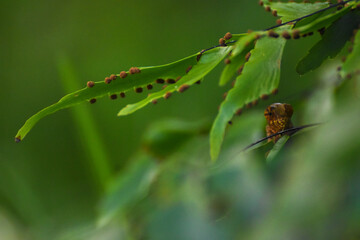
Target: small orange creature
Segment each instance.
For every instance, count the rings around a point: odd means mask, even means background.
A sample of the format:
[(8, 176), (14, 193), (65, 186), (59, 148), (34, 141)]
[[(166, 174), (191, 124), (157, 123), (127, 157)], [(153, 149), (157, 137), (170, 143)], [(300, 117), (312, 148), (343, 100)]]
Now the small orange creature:
[[(291, 118), (293, 114), (293, 109), (291, 105), (290, 104), (282, 103), (274, 103), (267, 107), (265, 111), (264, 110), (264, 115), (267, 121), (266, 130), (267, 137), (268, 136), (269, 136), (276, 133), (293, 127), (293, 125), (291, 121)], [(281, 137), (281, 135), (278, 135), (268, 139), (268, 142), (273, 141), (275, 144)]]

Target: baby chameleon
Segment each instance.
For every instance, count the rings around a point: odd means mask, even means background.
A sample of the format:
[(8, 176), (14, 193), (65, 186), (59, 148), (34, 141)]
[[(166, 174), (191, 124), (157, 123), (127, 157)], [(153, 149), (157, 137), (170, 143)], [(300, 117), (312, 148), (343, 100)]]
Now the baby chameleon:
[[(265, 111), (264, 110), (264, 115), (267, 121), (266, 129), (266, 133), (268, 137), (269, 136), (276, 133), (293, 127), (293, 125), (291, 121), (291, 118), (293, 114), (293, 109), (291, 105), (290, 104), (282, 103), (274, 103), (267, 107)], [(275, 144), (281, 137), (281, 135), (277, 135), (273, 137), (268, 139), (268, 142), (273, 141)]]

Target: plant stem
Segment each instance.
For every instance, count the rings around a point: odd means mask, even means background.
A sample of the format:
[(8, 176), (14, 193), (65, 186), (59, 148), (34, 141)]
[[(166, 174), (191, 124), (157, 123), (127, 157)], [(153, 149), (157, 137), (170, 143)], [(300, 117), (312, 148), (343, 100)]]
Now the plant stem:
[[(100, 193), (104, 191), (108, 181), (111, 176), (111, 170), (109, 158), (103, 141), (102, 141), (93, 117), (86, 106), (82, 106), (77, 109), (72, 111), (75, 123), (78, 130), (79, 140), (84, 148), (83, 150), (88, 161), (86, 164), (94, 179), (95, 185), (97, 186)], [(66, 91), (72, 91), (79, 88), (78, 81), (75, 72), (67, 58), (61, 57), (58, 65), (61, 81)]]

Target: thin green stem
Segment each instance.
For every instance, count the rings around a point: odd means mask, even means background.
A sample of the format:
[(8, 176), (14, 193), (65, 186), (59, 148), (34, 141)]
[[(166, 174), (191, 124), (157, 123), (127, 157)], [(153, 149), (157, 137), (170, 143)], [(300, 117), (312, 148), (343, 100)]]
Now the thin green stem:
[[(83, 150), (88, 161), (86, 164), (88, 167), (100, 192), (104, 191), (108, 180), (111, 176), (111, 170), (109, 158), (103, 141), (102, 141), (93, 117), (87, 106), (79, 106), (78, 108), (72, 111), (74, 121), (78, 130), (79, 140), (83, 146)], [(75, 72), (66, 58), (61, 58), (58, 65), (60, 78), (66, 92), (82, 87), (79, 86)]]

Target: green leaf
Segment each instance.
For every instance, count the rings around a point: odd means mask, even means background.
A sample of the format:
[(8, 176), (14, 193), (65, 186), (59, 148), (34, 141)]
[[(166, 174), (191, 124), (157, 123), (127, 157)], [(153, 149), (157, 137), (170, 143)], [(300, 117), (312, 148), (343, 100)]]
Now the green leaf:
[(279, 153), (290, 137), (288, 135), (284, 135), (278, 140), (270, 151), (268, 155), (267, 156), (266, 161), (269, 163), (273, 161)]
[(346, 78), (350, 73), (350, 75), (354, 74), (358, 74), (360, 70), (360, 31), (357, 31), (357, 32), (354, 38), (353, 50), (352, 51), (347, 57), (345, 62), (343, 63), (342, 68), (340, 73), (343, 78)]
[(124, 214), (127, 209), (146, 195), (158, 171), (158, 167), (156, 163), (151, 158), (143, 154), (138, 157), (132, 161), (132, 165), (127, 169), (120, 174), (118, 176), (112, 183), (108, 191), (100, 205), (100, 215), (99, 224), (104, 225), (108, 223), (113, 217)]
[(329, 3), (325, 2), (315, 3), (302, 3), (290, 2), (286, 3), (278, 2), (269, 2), (263, 5), (266, 6), (270, 6), (272, 10), (276, 10), (277, 11), (277, 15), (281, 17), (282, 22), (287, 22), (313, 13), (317, 11), (325, 8), (329, 6)]
[(307, 56), (306, 56), (298, 63), (296, 71), (300, 74), (304, 74), (317, 68), (327, 59), (336, 57), (341, 50), (345, 44), (351, 37), (354, 29), (356, 29), (360, 21), (360, 16), (355, 13), (351, 12), (346, 15), (338, 20), (329, 27), (325, 32), (322, 39), (315, 45), (311, 48)]
[(229, 57), (230, 63), (225, 66), (223, 71), (221, 75), (219, 85), (222, 86), (224, 85), (231, 80), (238, 71), (240, 67), (244, 65), (246, 61), (245, 56), (246, 58), (246, 55), (250, 50), (254, 48), (254, 46), (253, 42), (254, 38), (251, 38), (252, 42), (251, 43), (246, 45), (244, 42), (244, 49), (239, 53), (235, 55), (233, 54)]
[[(197, 61), (198, 54), (193, 55), (178, 61), (164, 65), (152, 67), (140, 67), (141, 73), (129, 75), (123, 79), (119, 77), (108, 85), (103, 82), (96, 82), (94, 87), (90, 88), (85, 88), (69, 94), (60, 99), (58, 102), (40, 111), (36, 114), (29, 118), (18, 132), (16, 136), (17, 141), (22, 140), (38, 121), (44, 117), (58, 111), (90, 100), (91, 99), (129, 91), (139, 87), (144, 87), (155, 82), (158, 78), (165, 79), (176, 79), (178, 76), (183, 78), (175, 84), (172, 84), (162, 91), (160, 91), (140, 103), (128, 106), (121, 111), (119, 115), (124, 115), (129, 114), (146, 105), (150, 99), (150, 101), (159, 97), (161, 97), (167, 92), (172, 92), (179, 88), (179, 86), (186, 83), (190, 85), (202, 78), (219, 63), (228, 52), (229, 48), (225, 47), (223, 48), (217, 48), (207, 52), (203, 53), (199, 61)], [(194, 66), (187, 75), (186, 71), (189, 66)]]
[(206, 52), (202, 55), (198, 63), (192, 67), (191, 71), (174, 84), (168, 86), (162, 90), (149, 95), (147, 98), (134, 104), (128, 105), (121, 110), (118, 114), (118, 116), (121, 116), (130, 114), (145, 106), (155, 100), (167, 96), (165, 95), (170, 94), (176, 91), (181, 91), (181, 86), (189, 86), (195, 83), (209, 73), (212, 69), (216, 67), (219, 63), (230, 51), (230, 47), (219, 47)]
[(244, 52), (247, 46), (254, 42), (257, 36), (264, 32), (260, 31), (257, 31), (259, 32), (252, 32), (247, 34), (239, 39), (232, 47), (232, 55), (233, 57)]
[(231, 55), (229, 59), (230, 59), (231, 63), (226, 65), (221, 75), (219, 85), (222, 86), (229, 82), (239, 69), (245, 62), (245, 57), (248, 52), (252, 49), (254, 48), (254, 42), (257, 36), (262, 36), (260, 35), (264, 33), (260, 31), (257, 32), (253, 32), (245, 34), (244, 34), (237, 40), (235, 44), (231, 46)]
[(221, 105), (220, 110), (213, 124), (210, 135), (211, 156), (214, 161), (218, 157), (228, 121), (231, 120), (236, 111), (242, 107), (247, 103), (254, 101), (264, 94), (270, 94), (273, 90), (277, 88), (280, 80), (280, 71), (282, 55), (286, 40), (281, 38), (276, 39), (267, 37), (264, 37), (257, 41), (255, 47), (251, 52), (251, 56), (249, 60), (245, 65), (243, 72), (237, 79), (234, 87), (228, 93), (227, 97)]

